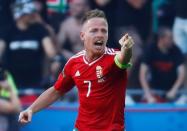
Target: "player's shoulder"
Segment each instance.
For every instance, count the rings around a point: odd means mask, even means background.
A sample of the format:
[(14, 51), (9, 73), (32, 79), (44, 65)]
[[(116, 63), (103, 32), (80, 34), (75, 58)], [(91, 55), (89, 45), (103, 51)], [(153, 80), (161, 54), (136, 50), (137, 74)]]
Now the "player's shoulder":
[(69, 58), (70, 59), (66, 62), (65, 67), (66, 68), (70, 68), (74, 66), (74, 64), (78, 62), (79, 63), (82, 59), (82, 58), (85, 53), (85, 51), (83, 50), (81, 51)]
[(119, 51), (119, 49), (109, 48), (107, 47), (105, 50), (105, 55), (110, 55), (115, 56)]
[(85, 50), (83, 50), (79, 52), (72, 56), (70, 59), (77, 59), (83, 56), (84, 54), (85, 56)]
[(77, 53), (71, 57), (69, 59), (67, 63), (70, 62), (76, 61), (81, 59), (84, 54), (85, 56), (85, 50), (83, 50)]

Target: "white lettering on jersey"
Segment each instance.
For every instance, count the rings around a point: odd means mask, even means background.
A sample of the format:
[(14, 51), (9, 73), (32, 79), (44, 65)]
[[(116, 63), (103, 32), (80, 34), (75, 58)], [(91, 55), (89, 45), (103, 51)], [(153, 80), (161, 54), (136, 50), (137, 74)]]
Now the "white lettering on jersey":
[(39, 47), (39, 43), (38, 42), (33, 40), (34, 41), (30, 40), (32, 41), (14, 41), (10, 43), (10, 50), (15, 50), (24, 49), (37, 50)]

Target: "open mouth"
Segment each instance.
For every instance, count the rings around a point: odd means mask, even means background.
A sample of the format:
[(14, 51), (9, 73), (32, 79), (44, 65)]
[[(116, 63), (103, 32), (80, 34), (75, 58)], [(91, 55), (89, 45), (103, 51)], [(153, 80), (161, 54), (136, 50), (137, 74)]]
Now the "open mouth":
[(102, 46), (104, 43), (104, 41), (100, 40), (97, 41), (93, 44), (97, 46)]

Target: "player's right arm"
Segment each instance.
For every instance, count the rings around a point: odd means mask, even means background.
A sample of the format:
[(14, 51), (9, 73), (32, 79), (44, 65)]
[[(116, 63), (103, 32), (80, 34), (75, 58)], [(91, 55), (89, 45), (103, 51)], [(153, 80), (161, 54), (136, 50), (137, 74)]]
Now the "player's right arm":
[(148, 66), (146, 64), (142, 63), (140, 67), (140, 76), (139, 74), (140, 83), (145, 93), (145, 97), (148, 102), (148, 103), (152, 103), (156, 102), (155, 98), (153, 97), (150, 90), (151, 90), (151, 89), (148, 82), (146, 78), (148, 71)]
[(32, 105), (25, 110), (20, 113), (19, 118), (19, 122), (24, 124), (30, 122), (32, 118), (33, 113), (35, 113), (43, 109), (51, 104), (61, 97), (64, 94), (70, 90), (74, 86), (74, 82), (71, 76), (71, 73), (70, 73), (72, 65), (69, 64), (72, 62), (67, 62), (62, 73), (60, 73), (60, 74), (57, 81), (56, 82), (52, 87), (48, 89), (40, 95)]
[(41, 94), (33, 104), (25, 110), (21, 112), (19, 116), (19, 120), (18, 120), (19, 122), (24, 124), (30, 122), (32, 118), (33, 113), (35, 113), (48, 106), (54, 102), (61, 97), (62, 94), (53, 87), (51, 87)]

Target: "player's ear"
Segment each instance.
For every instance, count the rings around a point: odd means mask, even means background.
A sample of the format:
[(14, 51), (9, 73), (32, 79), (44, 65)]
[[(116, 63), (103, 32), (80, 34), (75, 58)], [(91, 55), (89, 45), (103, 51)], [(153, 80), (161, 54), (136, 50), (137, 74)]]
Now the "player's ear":
[(84, 40), (84, 32), (81, 31), (80, 34), (80, 38), (83, 42)]

